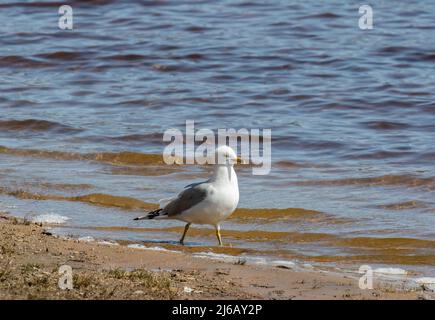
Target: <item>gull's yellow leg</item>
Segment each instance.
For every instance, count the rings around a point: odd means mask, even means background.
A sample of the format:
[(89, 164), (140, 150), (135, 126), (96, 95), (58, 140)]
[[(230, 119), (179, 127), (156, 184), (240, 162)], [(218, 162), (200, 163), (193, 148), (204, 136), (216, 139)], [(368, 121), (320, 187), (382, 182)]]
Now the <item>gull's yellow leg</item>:
[(184, 229), (183, 235), (182, 236), (179, 242), (180, 242), (180, 244), (184, 245), (184, 239), (189, 228), (191, 224), (192, 223), (187, 223)]
[(216, 225), (216, 234), (219, 244), (219, 246), (223, 246), (222, 240), (220, 232), (220, 226), (218, 225)]

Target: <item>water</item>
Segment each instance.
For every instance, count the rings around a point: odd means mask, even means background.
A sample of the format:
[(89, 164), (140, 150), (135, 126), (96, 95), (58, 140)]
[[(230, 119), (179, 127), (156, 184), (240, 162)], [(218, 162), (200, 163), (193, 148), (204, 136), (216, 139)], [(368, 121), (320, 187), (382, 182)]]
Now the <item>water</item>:
[[(374, 6), (374, 30), (364, 31), (358, 28), (358, 1), (352, 1), (121, 1), (76, 1), (67, 2), (74, 8), (74, 31), (63, 31), (58, 28), (58, 9), (62, 2), (44, 1), (1, 1), (0, 76), (0, 210), (19, 216), (35, 217), (42, 214), (56, 214), (71, 218), (55, 231), (60, 233), (161, 245), (185, 251), (212, 251), (240, 255), (274, 256), (311, 263), (358, 266), (363, 263), (404, 266), (430, 274), (435, 264), (435, 179), (433, 142), (435, 137), (435, 72), (434, 7), (431, 2), (403, 1), (381, 1)], [(162, 141), (163, 132), (169, 128), (183, 129), (187, 119), (195, 121), (196, 128), (272, 128), (272, 172), (266, 176), (253, 176), (249, 167), (238, 168), (241, 195), (239, 207), (256, 210), (241, 210), (223, 226), (223, 236), (233, 247), (218, 249), (212, 229), (192, 228), (187, 239), (190, 247), (183, 249), (175, 244), (182, 230), (180, 222), (130, 220), (193, 181), (200, 181), (210, 173), (207, 167), (162, 165), (160, 155), (165, 145)]]

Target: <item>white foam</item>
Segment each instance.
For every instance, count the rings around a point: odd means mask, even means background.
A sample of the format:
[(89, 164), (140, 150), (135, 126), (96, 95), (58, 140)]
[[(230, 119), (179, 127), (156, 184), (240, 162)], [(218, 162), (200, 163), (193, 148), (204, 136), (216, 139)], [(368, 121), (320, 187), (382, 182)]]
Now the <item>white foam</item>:
[(227, 262), (235, 262), (243, 260), (247, 260), (243, 257), (240, 257), (223, 254), (221, 254), (210, 252), (200, 252), (196, 253), (193, 253), (193, 256), (201, 258), (205, 258)]
[(44, 214), (32, 218), (31, 221), (35, 223), (50, 224), (62, 224), (66, 222), (68, 220), (70, 220), (70, 218), (56, 214)]
[(434, 284), (435, 286), (435, 278), (431, 277), (421, 277), (423, 278), (419, 278), (415, 279), (416, 282), (420, 284)]
[(119, 244), (115, 242), (105, 241), (98, 241), (97, 243), (101, 245), (116, 246), (120, 245)]
[(421, 278), (415, 279), (415, 282), (425, 288), (425, 290), (429, 290), (435, 292), (435, 278), (431, 277), (423, 277)]
[(296, 263), (288, 260), (271, 260), (261, 257), (239, 256), (234, 256), (225, 254), (221, 254), (210, 252), (200, 252), (198, 253), (193, 253), (193, 256), (201, 258), (205, 258), (213, 260), (223, 261), (224, 262), (235, 263), (242, 262), (253, 265), (261, 265), (280, 266), (284, 266), (290, 268), (296, 267)]
[(407, 271), (403, 269), (397, 268), (378, 268), (374, 270), (375, 273), (387, 275), (406, 275), (407, 273)]
[(145, 249), (147, 248), (143, 245), (139, 244), (131, 244), (126, 246), (129, 248), (136, 249)]
[(156, 246), (152, 247), (148, 247), (141, 244), (131, 244), (126, 246), (129, 248), (144, 250), (157, 251), (168, 252), (179, 253), (181, 252), (166, 249), (162, 247), (158, 247)]
[(96, 240), (93, 237), (89, 236), (86, 236), (78, 238), (78, 241), (81, 242), (93, 242)]
[(167, 248), (159, 247), (147, 247), (148, 250), (157, 251), (162, 251), (176, 253), (180, 253), (179, 251), (171, 250), (165, 249)]

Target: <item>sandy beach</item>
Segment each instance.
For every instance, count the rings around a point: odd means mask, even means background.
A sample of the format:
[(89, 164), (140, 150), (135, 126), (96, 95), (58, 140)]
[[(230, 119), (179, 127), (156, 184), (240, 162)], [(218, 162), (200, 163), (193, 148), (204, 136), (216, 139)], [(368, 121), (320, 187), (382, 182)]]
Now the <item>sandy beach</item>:
[[(388, 286), (379, 286), (371, 290), (359, 290), (357, 279), (344, 275), (337, 275), (312, 271), (295, 271), (283, 266), (274, 267), (225, 262), (195, 257), (190, 254), (129, 248), (121, 245), (111, 245), (107, 243), (89, 242), (60, 238), (53, 235), (42, 226), (2, 214), (0, 220), (0, 299), (431, 299), (431, 293), (423, 289), (405, 290)], [(59, 268), (63, 265), (70, 265), (73, 271), (73, 290), (59, 290)]]
[[(435, 300), (435, 81), (434, 5), (428, 1), (377, 1), (376, 5), (351, 1), (247, 1), (137, 0), (109, 1), (0, 0), (2, 28), (0, 50), (0, 300), (196, 300), (189, 304), (205, 304), (197, 300), (391, 300)], [(291, 306), (284, 305), (285, 314), (296, 314)]]

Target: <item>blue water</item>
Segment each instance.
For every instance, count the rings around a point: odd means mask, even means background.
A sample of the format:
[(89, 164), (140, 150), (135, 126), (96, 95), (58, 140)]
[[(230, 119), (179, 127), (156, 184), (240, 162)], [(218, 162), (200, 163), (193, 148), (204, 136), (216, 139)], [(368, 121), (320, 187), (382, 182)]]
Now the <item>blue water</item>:
[[(435, 53), (434, 24), (435, 8), (430, 1), (380, 1), (373, 5), (374, 30), (362, 30), (358, 28), (359, 1), (126, 1), (68, 1), (74, 11), (74, 30), (59, 30), (57, 9), (62, 2), (46, 1), (0, 2), (0, 145), (7, 148), (0, 153), (0, 185), (7, 189), (70, 196), (92, 193), (100, 193), (130, 197), (154, 203), (179, 191), (183, 186), (206, 177), (208, 172), (194, 167), (182, 167), (170, 172), (146, 170), (140, 165), (116, 165), (86, 160), (71, 160), (62, 153), (80, 154), (129, 151), (140, 154), (162, 153), (165, 144), (162, 140), (163, 132), (171, 127), (184, 130), (185, 120), (194, 120), (197, 128), (272, 129), (272, 172), (266, 176), (253, 176), (250, 169), (238, 169), (241, 193), (240, 207), (258, 208), (293, 207), (316, 210), (353, 221), (346, 224), (252, 224), (259, 230), (324, 232), (341, 236), (357, 235), (435, 240), (435, 179), (433, 142), (435, 138)], [(72, 217), (67, 226), (134, 226), (129, 219), (137, 213), (65, 201), (55, 202), (20, 199), (2, 192), (0, 208), (18, 215), (37, 215), (48, 211)], [(60, 155), (42, 156), (17, 150), (60, 151)], [(125, 232), (121, 237), (136, 241), (139, 235)], [(228, 228), (240, 230), (247, 226), (229, 223)], [(330, 251), (319, 244), (316, 254)], [(160, 223), (150, 222), (140, 226), (159, 227)], [(107, 219), (95, 219), (105, 212)], [(292, 249), (291, 242), (283, 248)]]

